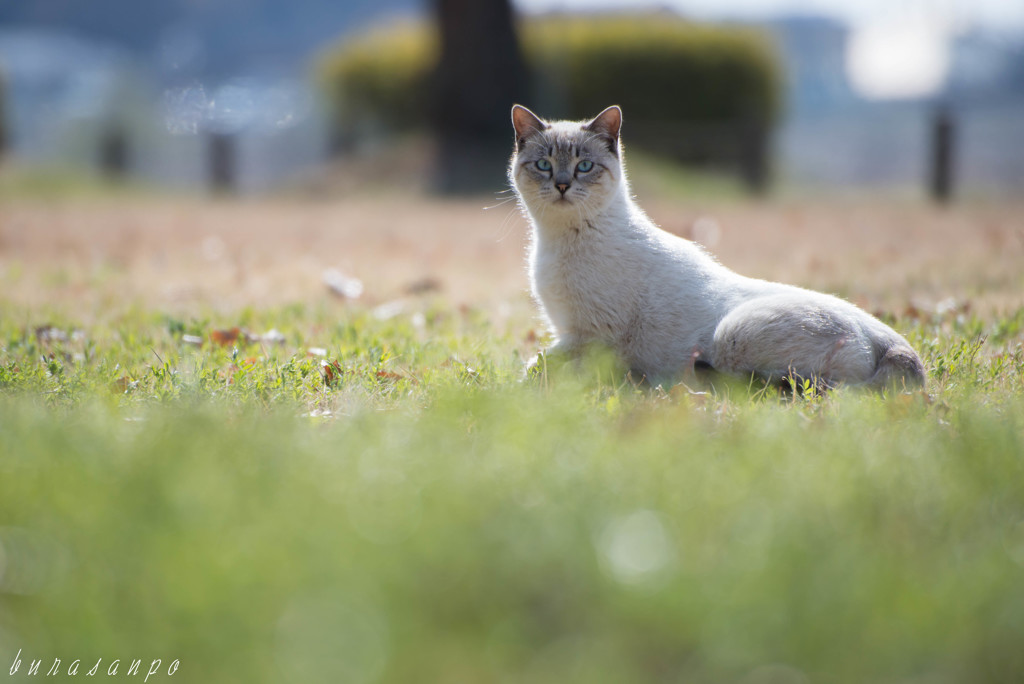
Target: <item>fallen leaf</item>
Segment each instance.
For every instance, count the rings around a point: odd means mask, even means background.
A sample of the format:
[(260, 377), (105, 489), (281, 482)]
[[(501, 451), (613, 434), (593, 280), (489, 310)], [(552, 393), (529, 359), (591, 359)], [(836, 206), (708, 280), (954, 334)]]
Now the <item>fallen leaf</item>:
[(240, 328), (236, 327), (230, 329), (214, 330), (209, 335), (211, 341), (222, 346), (229, 346), (235, 344), (238, 340), (242, 332)]
[(275, 328), (259, 336), (256, 336), (256, 341), (268, 344), (277, 345), (283, 345), (286, 341), (286, 336)]
[(182, 341), (186, 344), (194, 346), (201, 347), (204, 341), (202, 337), (194, 335), (184, 334), (182, 337)]
[(439, 279), (428, 276), (412, 282), (406, 285), (403, 289), (406, 294), (416, 295), (441, 290), (443, 285)]
[(41, 343), (48, 344), (52, 342), (61, 342), (68, 341), (69, 337), (65, 331), (49, 324), (36, 327), (34, 331), (36, 339)]
[(138, 385), (138, 381), (132, 381), (129, 376), (125, 375), (115, 380), (111, 385), (111, 390), (116, 393), (124, 394), (132, 390)]
[(329, 387), (334, 385), (334, 383), (340, 380), (342, 375), (343, 371), (340, 365), (337, 361), (330, 361), (324, 358), (320, 364), (320, 369), (323, 376), (324, 384)]
[(356, 299), (362, 295), (364, 288), (363, 283), (359, 279), (347, 276), (338, 269), (331, 268), (324, 271), (322, 277), (324, 283), (332, 294), (344, 299)]
[(386, 370), (380, 370), (375, 373), (376, 378), (381, 381), (390, 382), (396, 382), (400, 380), (406, 380), (414, 384), (418, 384), (419, 383), (418, 379), (414, 376)]
[(377, 320), (385, 321), (393, 318), (402, 313), (406, 308), (406, 303), (401, 300), (393, 300), (380, 305), (373, 309), (372, 314)]

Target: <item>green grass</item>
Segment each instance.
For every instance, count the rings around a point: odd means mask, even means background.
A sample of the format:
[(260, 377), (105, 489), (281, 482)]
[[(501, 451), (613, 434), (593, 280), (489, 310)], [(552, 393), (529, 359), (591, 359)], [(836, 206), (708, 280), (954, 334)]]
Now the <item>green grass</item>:
[[(921, 351), (930, 370), (929, 393), (883, 397), (842, 390), (821, 397), (789, 398), (733, 386), (714, 393), (637, 388), (600, 363), (531, 384), (520, 383), (520, 335), (494, 330), (481, 312), (454, 312), (437, 300), (416, 320), (404, 315), (383, 321), (362, 310), (294, 307), (185, 321), (142, 309), (92, 322), (0, 305), (0, 664), (8, 669), (21, 649), (20, 681), (35, 658), (44, 674), (59, 657), (63, 673), (80, 658), (82, 675), (101, 657), (101, 673), (118, 657), (121, 676), (139, 658), (142, 675), (158, 657), (164, 669), (149, 681), (228, 682), (1016, 682), (1024, 679), (1024, 310), (991, 320), (952, 315), (893, 321)], [(280, 330), (285, 342), (211, 342), (211, 333), (237, 325), (253, 333)], [(181, 669), (169, 678), (165, 668), (177, 658)]]
[(85, 200), (145, 198), (158, 194), (157, 190), (135, 181), (111, 179), (89, 170), (72, 166), (35, 166), (22, 164), (8, 163), (0, 168), (0, 202), (15, 201), (27, 199), (51, 201), (56, 200)]

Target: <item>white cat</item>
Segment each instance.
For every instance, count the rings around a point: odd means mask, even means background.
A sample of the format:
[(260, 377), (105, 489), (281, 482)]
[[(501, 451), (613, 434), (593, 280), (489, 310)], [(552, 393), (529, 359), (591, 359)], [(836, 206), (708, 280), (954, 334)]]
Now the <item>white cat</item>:
[(618, 107), (610, 107), (589, 122), (546, 122), (518, 104), (511, 109), (517, 144), (508, 173), (533, 230), (530, 257), (531, 287), (557, 339), (548, 352), (573, 354), (594, 341), (612, 348), (633, 372), (655, 384), (677, 379), (696, 363), (736, 377), (758, 376), (773, 382), (790, 377), (813, 378), (823, 385), (862, 384), (877, 388), (923, 386), (926, 373), (919, 357), (901, 335), (857, 307), (838, 298), (792, 286), (744, 277), (723, 266), (696, 244), (659, 229), (632, 200), (625, 176), (619, 134), (623, 115)]

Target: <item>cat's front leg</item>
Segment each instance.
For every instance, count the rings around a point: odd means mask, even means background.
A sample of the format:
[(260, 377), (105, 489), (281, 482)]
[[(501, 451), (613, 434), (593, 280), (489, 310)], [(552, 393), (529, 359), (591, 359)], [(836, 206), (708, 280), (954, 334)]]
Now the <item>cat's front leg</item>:
[(545, 377), (553, 369), (562, 367), (568, 363), (578, 360), (584, 345), (578, 337), (571, 335), (562, 335), (550, 347), (540, 350), (526, 365), (526, 375), (527, 379)]

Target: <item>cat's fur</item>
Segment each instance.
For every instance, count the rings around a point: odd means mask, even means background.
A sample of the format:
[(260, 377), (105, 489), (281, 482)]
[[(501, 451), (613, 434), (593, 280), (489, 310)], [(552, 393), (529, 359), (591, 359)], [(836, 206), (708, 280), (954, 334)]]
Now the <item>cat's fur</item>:
[(518, 104), (511, 110), (517, 143), (508, 174), (533, 229), (529, 266), (533, 291), (557, 339), (550, 352), (575, 353), (593, 341), (611, 347), (632, 371), (654, 383), (672, 381), (697, 364), (734, 376), (758, 376), (774, 382), (794, 376), (817, 379), (822, 385), (862, 384), (878, 388), (923, 386), (925, 375), (921, 360), (903, 337), (872, 316), (840, 298), (792, 286), (740, 276), (722, 265), (695, 243), (660, 230), (632, 200), (624, 171), (619, 135), (622, 117), (619, 107), (610, 107), (589, 122), (546, 122)]

